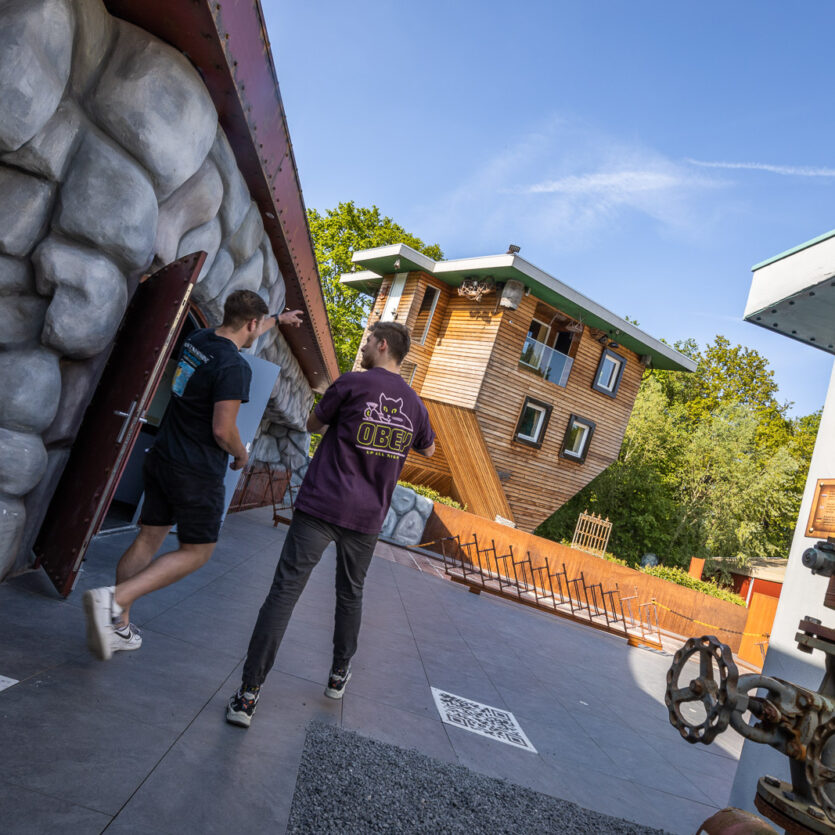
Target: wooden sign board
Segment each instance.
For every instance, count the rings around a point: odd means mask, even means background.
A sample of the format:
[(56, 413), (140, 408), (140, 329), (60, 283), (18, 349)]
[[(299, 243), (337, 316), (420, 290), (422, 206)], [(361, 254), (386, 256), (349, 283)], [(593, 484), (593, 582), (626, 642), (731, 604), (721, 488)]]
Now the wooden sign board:
[(835, 537), (835, 479), (818, 479), (812, 507), (805, 535), (823, 538)]

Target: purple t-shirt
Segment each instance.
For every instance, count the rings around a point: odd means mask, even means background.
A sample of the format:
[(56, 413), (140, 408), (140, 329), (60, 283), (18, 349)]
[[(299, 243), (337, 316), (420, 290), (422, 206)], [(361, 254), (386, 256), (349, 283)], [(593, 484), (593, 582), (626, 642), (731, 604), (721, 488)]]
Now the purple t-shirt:
[(378, 534), (390, 506), (392, 494), (410, 448), (427, 449), (433, 442), (435, 437), (424, 405), (417, 394), (399, 375), (381, 368), (373, 368), (366, 371), (344, 373), (327, 390), (315, 409), (316, 418), (329, 426), (311, 462), (295, 503), (295, 508), (324, 520), (361, 533)]

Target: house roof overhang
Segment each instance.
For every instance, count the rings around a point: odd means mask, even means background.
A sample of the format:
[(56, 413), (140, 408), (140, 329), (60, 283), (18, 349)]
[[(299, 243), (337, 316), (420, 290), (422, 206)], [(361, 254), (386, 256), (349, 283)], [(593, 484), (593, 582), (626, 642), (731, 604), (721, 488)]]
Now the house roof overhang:
[(835, 354), (835, 231), (831, 231), (753, 266), (753, 275), (744, 317), (746, 321), (817, 348), (828, 353)]
[(420, 270), (436, 277), (452, 286), (460, 286), (465, 279), (491, 277), (498, 282), (517, 280), (524, 284), (534, 296), (584, 324), (601, 330), (613, 340), (640, 355), (650, 357), (652, 368), (693, 372), (697, 366), (694, 361), (573, 289), (516, 254), (507, 254), (441, 261), (435, 261), (402, 243), (355, 252), (351, 261), (367, 269), (359, 272), (344, 274), (341, 278), (341, 283), (372, 295), (380, 285), (383, 275), (399, 272)]
[(183, 52), (199, 71), (212, 98), (251, 195), (259, 208), (286, 286), (288, 306), (307, 311), (300, 328), (284, 328), (282, 332), (312, 389), (322, 392), (339, 373), (338, 366), (309, 229), (301, 187), (261, 6), (258, 0), (224, 0), (223, 4), (204, 0), (104, 0), (109, 13), (138, 26)]

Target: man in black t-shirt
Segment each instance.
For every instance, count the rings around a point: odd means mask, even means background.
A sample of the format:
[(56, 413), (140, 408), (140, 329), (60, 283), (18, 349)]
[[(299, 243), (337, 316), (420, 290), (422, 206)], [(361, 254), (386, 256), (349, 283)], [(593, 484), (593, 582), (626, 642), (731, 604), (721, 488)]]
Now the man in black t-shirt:
[[(223, 324), (217, 329), (199, 329), (189, 335), (183, 346), (172, 383), (171, 399), (152, 447), (145, 459), (143, 470), (144, 492), (139, 535), (121, 558), (116, 571), (116, 586), (89, 590), (83, 595), (89, 649), (99, 658), (106, 661), (114, 651), (139, 649), (143, 640), (128, 618), (131, 605), (140, 597), (183, 578), (205, 564), (216, 545), (225, 504), (224, 475), (231, 454), (231, 470), (243, 469), (249, 457), (235, 425), (240, 405), (248, 400), (252, 370), (239, 351), (252, 345), (261, 334), (277, 323), (298, 326), (301, 321), (301, 310), (268, 316), (268, 307), (258, 294), (245, 289), (231, 293), (225, 303)], [(180, 547), (152, 560), (175, 522)]]

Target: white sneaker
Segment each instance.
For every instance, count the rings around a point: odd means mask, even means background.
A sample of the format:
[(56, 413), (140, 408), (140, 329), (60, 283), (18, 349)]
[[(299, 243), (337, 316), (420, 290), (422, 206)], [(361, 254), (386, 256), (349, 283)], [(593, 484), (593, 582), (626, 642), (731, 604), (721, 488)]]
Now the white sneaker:
[(82, 599), (87, 623), (87, 643), (90, 650), (99, 660), (108, 660), (112, 655), (112, 645), (113, 621), (121, 615), (121, 609), (114, 599), (115, 587), (100, 587), (85, 592)]
[(139, 629), (130, 623), (124, 627), (113, 627), (111, 636), (111, 648), (112, 652), (123, 651), (131, 651), (139, 649), (142, 644), (142, 639)]

